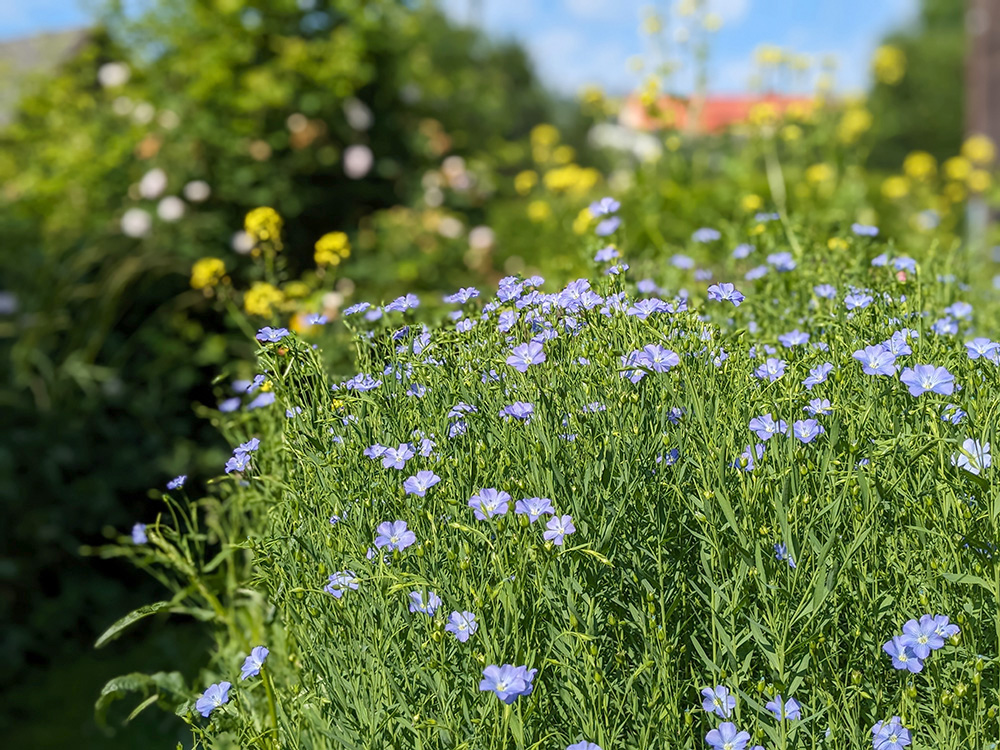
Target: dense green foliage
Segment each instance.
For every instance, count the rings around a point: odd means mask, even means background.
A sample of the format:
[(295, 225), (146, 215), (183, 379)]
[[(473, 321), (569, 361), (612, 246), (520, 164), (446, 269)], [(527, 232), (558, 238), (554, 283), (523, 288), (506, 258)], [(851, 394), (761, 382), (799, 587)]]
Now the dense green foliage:
[(871, 166), (892, 169), (910, 151), (925, 150), (942, 160), (956, 153), (965, 133), (965, 102), (966, 4), (955, 0), (922, 0), (919, 18), (914, 28), (890, 34), (884, 42), (901, 50), (905, 58), (905, 74), (895, 83), (876, 82), (870, 96), (875, 122), (876, 145), (871, 154)]
[[(283, 262), (289, 279), (312, 267), (312, 243), (327, 230), (355, 228), (364, 215), (411, 199), (424, 172), (448, 153), (474, 155), (522, 134), (546, 114), (548, 105), (519, 48), (487, 44), (477, 33), (456, 28), (431, 8), (408, 9), (394, 2), (328, 2), (303, 12), (293, 0), (265, 2), (152, 2), (139, 17), (109, 3), (106, 23), (58, 74), (37, 84), (19, 104), (14, 121), (0, 133), (0, 228), (4, 233), (3, 285), (17, 296), (18, 312), (2, 317), (3, 403), (12, 427), (2, 453), (4, 505), (13, 521), (3, 527), (2, 599), (11, 618), (2, 636), (14, 666), (54, 657), (61, 639), (95, 632), (94, 616), (128, 602), (127, 581), (101, 579), (75, 561), (79, 542), (98, 538), (102, 528), (124, 526), (144, 504), (147, 490), (182, 467), (191, 471), (215, 463), (213, 431), (192, 413), (192, 402), (214, 402), (210, 380), (222, 368), (250, 353), (236, 323), (217, 314), (187, 282), (192, 262), (205, 255), (231, 256), (230, 241), (247, 211), (260, 204), (276, 206), (289, 221)], [(370, 147), (375, 159), (365, 174), (345, 175), (344, 150), (353, 145)], [(122, 233), (122, 219), (130, 208), (152, 216), (151, 231), (135, 238)], [(463, 280), (469, 270), (454, 258), (417, 256), (426, 267), (455, 269), (444, 281)], [(164, 195), (184, 197), (184, 218), (170, 221), (156, 216)], [(107, 63), (126, 63), (132, 71), (127, 82), (97, 83)], [(359, 266), (358, 280), (373, 279), (386, 263), (377, 255)], [(158, 169), (166, 179), (159, 193), (140, 190), (141, 178)], [(191, 181), (206, 181), (211, 195), (195, 201), (184, 190)], [(419, 276), (434, 287), (440, 275), (420, 267)]]

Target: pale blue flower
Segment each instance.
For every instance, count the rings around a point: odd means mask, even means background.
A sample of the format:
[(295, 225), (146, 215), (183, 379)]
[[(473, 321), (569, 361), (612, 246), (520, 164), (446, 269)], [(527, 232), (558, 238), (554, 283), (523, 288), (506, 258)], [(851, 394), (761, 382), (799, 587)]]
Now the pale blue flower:
[(258, 676), (269, 654), (269, 649), (263, 646), (256, 646), (251, 651), (250, 655), (247, 656), (242, 666), (241, 680), (245, 680), (251, 677)]

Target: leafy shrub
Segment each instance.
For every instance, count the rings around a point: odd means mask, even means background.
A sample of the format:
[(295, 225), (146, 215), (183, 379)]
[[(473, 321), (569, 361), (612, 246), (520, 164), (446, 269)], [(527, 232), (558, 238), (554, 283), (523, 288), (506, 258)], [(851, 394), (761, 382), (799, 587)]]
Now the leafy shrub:
[[(915, 742), (941, 748), (981, 746), (997, 736), (1000, 501), (990, 454), (1000, 420), (998, 345), (975, 334), (967, 289), (953, 275), (957, 259), (934, 245), (910, 259), (860, 225), (839, 239), (846, 251), (801, 241), (799, 224), (768, 221), (758, 243), (775, 245), (756, 280), (733, 286), (704, 282), (688, 297), (635, 285), (614, 251), (601, 251), (603, 273), (545, 294), (542, 279), (505, 278), (492, 300), (467, 289), (451, 298), (460, 314), (427, 329), (411, 323), (416, 296), (396, 299), (371, 323), (360, 304), (344, 321), (356, 334), (360, 372), (332, 384), (315, 348), (282, 328), (259, 332), (261, 374), (278, 401), (228, 425), (235, 451), (204, 510), (212, 521), (206, 538), (192, 506), (167, 498), (171, 513), (146, 527), (136, 544), (107, 551), (136, 557), (175, 587), (177, 595), (164, 606), (200, 612), (218, 624), (218, 647), (197, 702), (160, 697), (191, 723), (200, 742), (245, 746), (538, 748), (704, 746), (892, 748)], [(728, 264), (726, 279), (759, 262), (751, 256)], [(615, 213), (614, 201), (590, 210)]]

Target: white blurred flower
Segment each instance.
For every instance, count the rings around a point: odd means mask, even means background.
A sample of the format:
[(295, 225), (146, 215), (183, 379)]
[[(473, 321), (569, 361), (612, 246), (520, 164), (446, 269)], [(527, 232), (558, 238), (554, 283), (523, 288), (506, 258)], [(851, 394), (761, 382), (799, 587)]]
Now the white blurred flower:
[(126, 84), (130, 77), (130, 69), (127, 64), (120, 62), (110, 62), (102, 65), (98, 70), (97, 75), (98, 81), (103, 88), (116, 88)]
[(443, 192), (438, 187), (432, 187), (425, 190), (424, 197), (425, 203), (430, 207), (438, 207), (442, 205), (444, 198)]
[(231, 248), (237, 253), (243, 255), (250, 253), (255, 245), (254, 238), (247, 231), (240, 230), (233, 234), (231, 241)]
[(183, 189), (184, 196), (191, 202), (198, 203), (207, 200), (211, 193), (211, 189), (208, 183), (202, 180), (196, 180), (187, 183)]
[(134, 107), (134, 103), (131, 98), (124, 96), (118, 96), (112, 103), (112, 109), (114, 113), (120, 116), (125, 116), (131, 113)]
[(344, 150), (343, 161), (345, 174), (352, 179), (360, 179), (367, 175), (373, 166), (374, 158), (373, 152), (368, 146), (356, 144), (348, 147)]
[(17, 296), (15, 293), (7, 291), (0, 291), (0, 315), (13, 315), (19, 310), (19, 301)]
[(148, 212), (140, 208), (131, 208), (124, 213), (121, 220), (121, 228), (123, 233), (129, 237), (138, 238), (146, 236), (150, 231), (152, 224), (152, 217)]
[(132, 112), (132, 118), (137, 124), (144, 125), (150, 123), (153, 119), (155, 115), (155, 109), (152, 104), (145, 102), (141, 102), (137, 104)]
[(154, 168), (146, 173), (141, 179), (139, 183), (139, 193), (141, 197), (149, 200), (153, 200), (159, 197), (165, 191), (167, 184), (167, 174), (160, 168)]
[(179, 220), (184, 215), (186, 206), (183, 200), (176, 196), (167, 196), (160, 201), (157, 207), (157, 214), (163, 221), (172, 222)]
[(350, 127), (357, 131), (366, 131), (371, 128), (374, 119), (371, 110), (362, 102), (356, 98), (352, 97), (345, 100), (343, 106), (345, 117)]
[(464, 228), (461, 221), (454, 217), (446, 216), (441, 219), (438, 225), (438, 231), (440, 235), (447, 238), (454, 239), (460, 236)]
[(177, 127), (180, 123), (180, 118), (176, 113), (170, 110), (163, 110), (157, 118), (160, 125), (164, 128), (169, 130)]
[(470, 230), (469, 235), (469, 243), (471, 248), (480, 251), (486, 251), (493, 247), (495, 240), (495, 233), (490, 227), (483, 225), (479, 225)]

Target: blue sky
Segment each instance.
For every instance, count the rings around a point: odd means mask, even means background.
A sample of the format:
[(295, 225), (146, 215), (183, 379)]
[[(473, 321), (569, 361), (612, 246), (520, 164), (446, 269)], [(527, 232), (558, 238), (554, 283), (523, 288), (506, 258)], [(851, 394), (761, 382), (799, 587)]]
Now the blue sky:
[[(838, 88), (844, 91), (860, 90), (867, 84), (870, 56), (885, 32), (910, 23), (916, 14), (918, 0), (707, 0), (725, 21), (722, 29), (713, 36), (710, 86), (714, 91), (735, 92), (745, 90), (752, 51), (760, 44), (774, 44), (813, 56), (835, 55), (839, 61)], [(647, 8), (653, 7), (670, 18), (671, 29), (683, 22), (672, 10), (676, 0), (479, 0), (484, 26), (491, 35), (519, 40), (527, 47), (546, 83), (566, 93), (574, 93), (584, 84), (595, 83), (618, 93), (636, 87), (640, 76), (629, 69), (628, 60), (636, 54), (649, 59), (649, 42), (638, 29)], [(81, 0), (0, 0), (0, 39), (42, 31), (85, 25), (89, 17)], [(469, 8), (477, 0), (438, 0), (452, 16), (460, 20), (469, 19)]]

